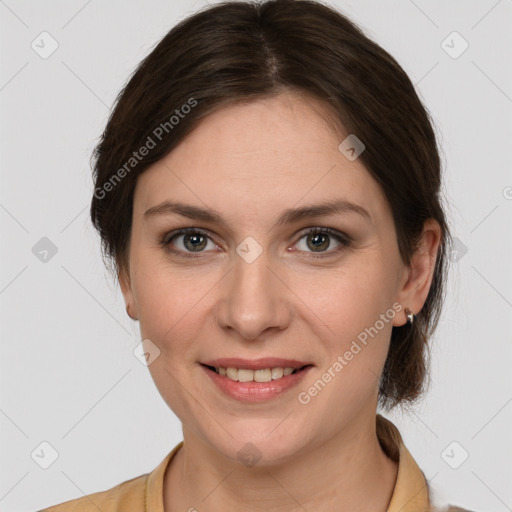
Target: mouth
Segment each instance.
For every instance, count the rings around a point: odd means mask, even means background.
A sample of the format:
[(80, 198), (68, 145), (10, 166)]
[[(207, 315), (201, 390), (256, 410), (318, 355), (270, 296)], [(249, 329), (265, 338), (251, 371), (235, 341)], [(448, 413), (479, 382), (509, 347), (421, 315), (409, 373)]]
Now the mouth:
[(273, 367), (255, 369), (253, 368), (239, 368), (231, 366), (229, 367), (208, 365), (201, 363), (204, 367), (220, 376), (236, 382), (254, 382), (265, 383), (281, 379), (289, 375), (294, 375), (304, 370), (313, 365), (307, 364), (295, 368), (290, 366), (282, 367), (277, 366)]
[(256, 360), (251, 360), (236, 358), (223, 358), (199, 363), (205, 373), (216, 388), (226, 395), (239, 401), (248, 402), (260, 402), (277, 397), (297, 386), (315, 365), (302, 361), (278, 358), (264, 358)]

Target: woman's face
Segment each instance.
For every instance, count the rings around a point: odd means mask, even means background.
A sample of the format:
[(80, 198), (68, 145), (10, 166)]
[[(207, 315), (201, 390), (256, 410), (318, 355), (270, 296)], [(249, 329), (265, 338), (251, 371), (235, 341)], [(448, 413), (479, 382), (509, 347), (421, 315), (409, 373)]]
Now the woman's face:
[[(405, 323), (403, 290), (408, 271), (400, 259), (391, 212), (383, 194), (359, 159), (351, 160), (338, 148), (342, 140), (319, 114), (322, 105), (288, 94), (243, 105), (225, 108), (207, 117), (176, 149), (137, 178), (129, 259), (129, 274), (120, 277), (123, 292), (132, 313), (138, 317), (146, 351), (150, 352), (149, 370), (162, 397), (183, 423), (184, 433), (209, 449), (235, 459), (252, 455), (272, 464), (311, 450), (333, 438), (362, 415), (374, 417), (380, 376), (385, 361), (392, 327)], [(299, 215), (292, 212), (328, 202), (341, 202), (340, 210), (309, 215), (306, 209)], [(231, 369), (228, 376), (218, 374), (205, 365)], [(304, 368), (287, 376), (279, 368)], [(196, 212), (213, 210), (218, 218)], [(184, 205), (179, 214), (170, 203)], [(186, 227), (190, 233), (175, 234)]]

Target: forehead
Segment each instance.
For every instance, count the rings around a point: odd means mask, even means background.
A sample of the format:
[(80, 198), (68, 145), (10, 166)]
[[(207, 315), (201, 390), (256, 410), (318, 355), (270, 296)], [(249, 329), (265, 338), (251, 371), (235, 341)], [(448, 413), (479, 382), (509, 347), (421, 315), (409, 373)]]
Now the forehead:
[(387, 213), (388, 207), (379, 186), (359, 160), (349, 161), (337, 147), (346, 136), (334, 123), (330, 114), (320, 102), (295, 94), (287, 94), (223, 108), (205, 118), (172, 152), (146, 170), (138, 179), (135, 195), (135, 214), (142, 214), (146, 209), (166, 200), (187, 201), (199, 206), (208, 206), (234, 216), (258, 214), (261, 219), (262, 211), (272, 214), (294, 205), (309, 204), (320, 201), (343, 198), (363, 205), (374, 219)]

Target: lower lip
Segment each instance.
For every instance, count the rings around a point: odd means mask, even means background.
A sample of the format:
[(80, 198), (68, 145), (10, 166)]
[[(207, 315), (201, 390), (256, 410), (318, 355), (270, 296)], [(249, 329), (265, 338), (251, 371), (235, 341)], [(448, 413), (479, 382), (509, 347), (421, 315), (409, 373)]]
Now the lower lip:
[(294, 374), (287, 375), (275, 380), (262, 383), (253, 381), (249, 382), (244, 382), (234, 381), (224, 376), (222, 376), (204, 366), (201, 367), (220, 390), (229, 396), (238, 400), (248, 402), (260, 402), (268, 400), (298, 385), (312, 367), (308, 366)]

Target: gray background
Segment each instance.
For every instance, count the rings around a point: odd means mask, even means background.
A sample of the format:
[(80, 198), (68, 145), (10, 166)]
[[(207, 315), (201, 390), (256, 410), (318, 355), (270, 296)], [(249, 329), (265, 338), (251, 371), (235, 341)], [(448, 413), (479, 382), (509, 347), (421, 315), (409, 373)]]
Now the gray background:
[[(139, 340), (138, 325), (127, 318), (122, 295), (103, 268), (98, 241), (87, 216), (92, 189), (89, 159), (116, 96), (136, 65), (177, 21), (206, 4), (202, 1), (71, 1), (39, 2), (0, 0), (2, 58), (0, 67), (1, 163), (0, 222), (2, 231), (0, 289), (2, 323), (0, 420), (1, 440), (0, 509), (4, 511), (32, 511), (113, 486), (154, 469), (181, 438), (180, 423), (161, 399), (146, 369), (132, 353)], [(512, 0), (452, 1), (344, 1), (331, 2), (357, 22), (404, 67), (436, 121), (443, 153), (449, 216), (458, 241), (444, 314), (433, 343), (432, 386), (426, 397), (411, 414), (390, 414), (441, 502), (450, 501), (477, 511), (500, 512), (512, 509), (511, 430), (512, 419), (511, 348), (512, 279), (511, 262), (512, 175), (511, 171), (512, 109)], [(45, 30), (59, 44), (55, 52), (43, 59), (39, 54), (52, 48)], [(40, 466), (48, 463), (53, 449), (59, 456), (46, 470)], [(470, 46), (460, 55), (464, 42), (451, 32), (457, 31)]]

